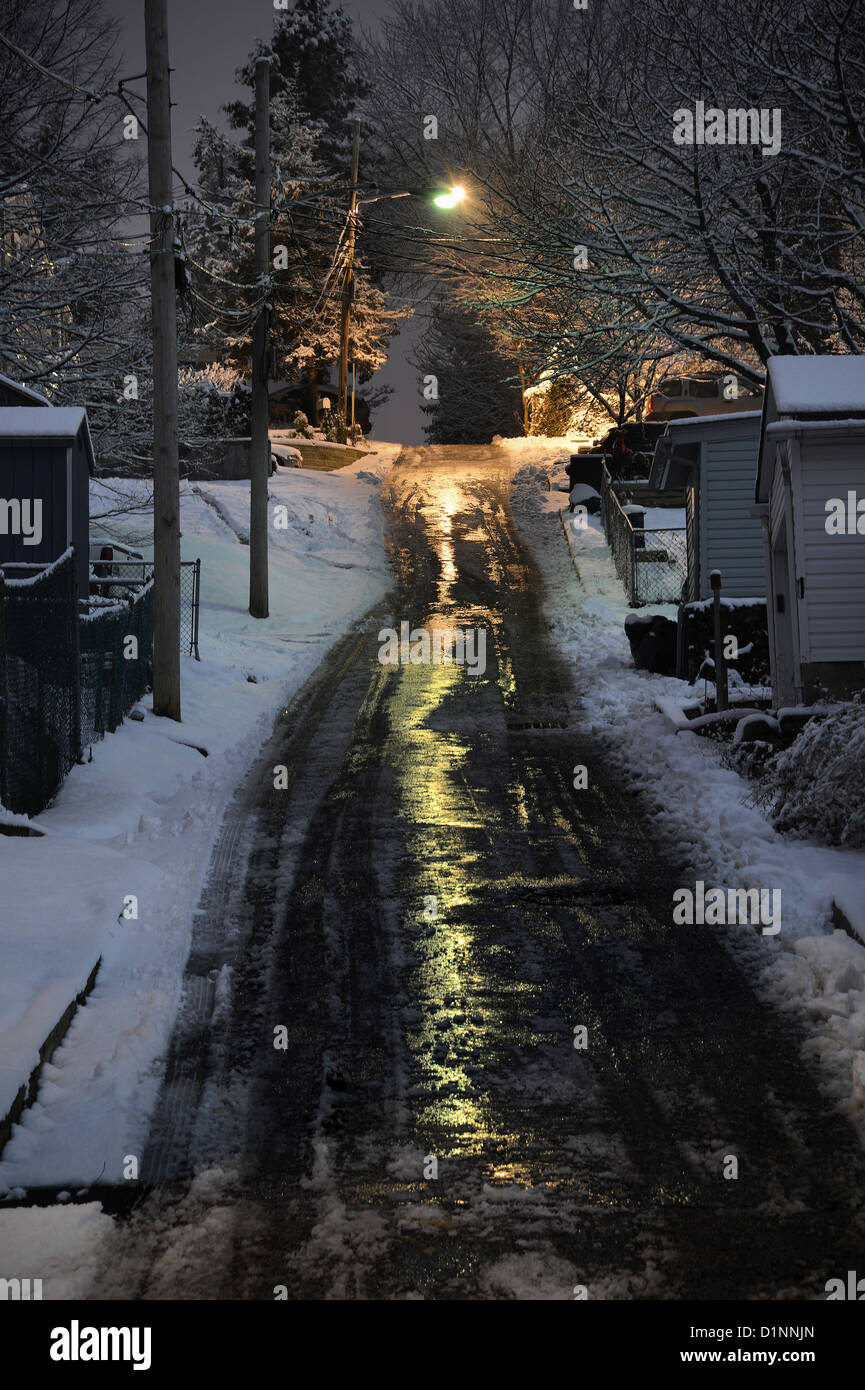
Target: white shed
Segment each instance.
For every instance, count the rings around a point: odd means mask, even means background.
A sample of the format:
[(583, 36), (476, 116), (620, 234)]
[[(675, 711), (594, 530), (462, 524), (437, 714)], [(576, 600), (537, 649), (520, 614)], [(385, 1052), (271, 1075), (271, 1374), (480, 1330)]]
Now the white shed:
[(757, 510), (763, 524), (769, 594), (769, 634), (774, 704), (809, 704), (824, 697), (845, 697), (865, 687), (865, 356), (859, 355), (775, 357), (768, 363), (756, 489)]
[(727, 415), (705, 416), (671, 421), (657, 444), (649, 482), (651, 487), (664, 491), (685, 491), (688, 561), (687, 602), (711, 598), (710, 574), (720, 570), (725, 597), (763, 599), (766, 593), (763, 541), (760, 523), (753, 515), (753, 483), (760, 441), (760, 410)]

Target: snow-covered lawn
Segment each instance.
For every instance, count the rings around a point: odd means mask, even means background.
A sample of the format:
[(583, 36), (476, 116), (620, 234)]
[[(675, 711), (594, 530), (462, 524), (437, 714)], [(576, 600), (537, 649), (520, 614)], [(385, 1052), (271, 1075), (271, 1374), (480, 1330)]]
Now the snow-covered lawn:
[[(832, 925), (833, 900), (865, 940), (865, 853), (783, 838), (757, 809), (748, 805), (750, 783), (721, 764), (721, 746), (690, 731), (677, 733), (654, 705), (656, 697), (682, 698), (694, 692), (684, 682), (635, 670), (623, 624), (629, 610), (598, 520), (590, 517), (585, 528), (569, 515), (560, 493), (546, 491), (544, 474), (556, 476), (563, 452), (558, 442), (544, 454), (533, 440), (527, 442), (528, 465), (515, 476), (515, 503), (520, 523), (541, 567), (547, 589), (546, 611), (554, 638), (578, 669), (582, 725), (594, 732), (610, 762), (639, 790), (660, 837), (684, 868), (680, 885), (782, 889), (782, 926), (779, 936), (760, 935), (751, 925), (726, 928), (728, 945), (745, 959), (759, 986), (774, 1002), (805, 1017), (810, 1037), (808, 1052), (820, 1062), (824, 1085), (865, 1136), (865, 947)], [(560, 513), (573, 563), (569, 563), (555, 513)], [(639, 609), (676, 618), (675, 606)], [(523, 457), (516, 440), (510, 446), (517, 462)]]
[[(0, 1191), (56, 1182), (79, 1186), (121, 1178), (124, 1154), (140, 1154), (178, 999), (193, 915), (224, 806), (270, 731), (274, 716), (317, 666), (328, 647), (384, 595), (389, 581), (380, 504), (380, 480), (398, 453), (398, 445), (370, 445), (379, 452), (329, 474), (286, 468), (271, 478), (270, 618), (257, 622), (246, 612), (248, 600), (248, 483), (184, 483), (181, 514), (183, 559), (202, 558), (200, 662), (183, 658), (183, 723), (154, 718), (147, 697), (143, 722), (130, 721), (92, 748), (92, 760), (73, 769), (52, 807), (34, 820), (43, 837), (0, 837), (2, 979), (0, 983), (0, 1116), (38, 1061), (38, 1049), (102, 956), (96, 987), (43, 1076), (37, 1101), (23, 1116), (0, 1160)], [(148, 553), (147, 516), (144, 511), (110, 518), (110, 534)], [(127, 480), (93, 482), (91, 510), (100, 514), (143, 488)], [(137, 898), (137, 918), (122, 914), (131, 897)]]

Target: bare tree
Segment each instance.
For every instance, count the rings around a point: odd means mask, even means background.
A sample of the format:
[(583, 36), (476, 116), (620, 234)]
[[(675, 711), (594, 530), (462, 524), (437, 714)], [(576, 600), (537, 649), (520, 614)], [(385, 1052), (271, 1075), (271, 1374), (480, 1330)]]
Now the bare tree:
[[(653, 374), (666, 363), (713, 362), (747, 381), (759, 381), (771, 353), (862, 350), (865, 327), (862, 261), (864, 0), (827, 0), (813, 7), (774, 0), (722, 0), (704, 7), (683, 0), (610, 0), (581, 12), (535, 0), (438, 0), (422, 9), (402, 3), (370, 55), (380, 73), (376, 108), (396, 167), (421, 180), (458, 173), (471, 190), (465, 213), (453, 237), (427, 217), (425, 228), (395, 228), (405, 259), (437, 275), (453, 296), (474, 306), (497, 333), (520, 340), (533, 370), (572, 379), (616, 414), (637, 413)], [(437, 117), (439, 139), (424, 141), (423, 113)]]
[(146, 450), (146, 430), (136, 430), (135, 396), (149, 369), (141, 317), (146, 311), (147, 263), (146, 238), (135, 237), (133, 219), (144, 207), (138, 142), (129, 109), (117, 97), (116, 25), (108, 21), (97, 0), (67, 0), (52, 6), (33, 0), (0, 0), (0, 131), (0, 363), (4, 371), (43, 390), (56, 402), (73, 401), (89, 406), (97, 450), (115, 451), (125, 439), (134, 452)]

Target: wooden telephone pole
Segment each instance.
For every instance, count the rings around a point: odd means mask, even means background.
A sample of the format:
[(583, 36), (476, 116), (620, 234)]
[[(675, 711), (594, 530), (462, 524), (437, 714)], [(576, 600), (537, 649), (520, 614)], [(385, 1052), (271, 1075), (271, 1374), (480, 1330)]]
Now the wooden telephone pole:
[(153, 350), (153, 435), (154, 598), (153, 713), (180, 721), (181, 717), (180, 646), (180, 502), (177, 403), (177, 342), (174, 255), (175, 227), (172, 180), (170, 86), (167, 23), (167, 0), (145, 0), (148, 133), (148, 160), (151, 238), (150, 248)]
[(352, 187), (348, 227), (347, 272), (342, 296), (339, 371), (339, 410), (342, 423), (341, 432), (344, 436), (347, 417), (347, 391), (349, 335), (352, 303), (354, 294), (354, 269), (357, 199), (359, 170), (360, 120), (355, 120), (354, 127), (352, 177)]
[[(253, 331), (250, 463), (250, 566), (249, 611), (254, 618), (267, 618), (269, 613), (268, 548), (268, 492), (271, 456), (269, 438), (269, 305), (264, 301), (259, 308)], [(270, 273), (270, 223), (271, 177), (269, 120), (270, 66), (268, 58), (259, 57), (255, 65), (255, 158), (256, 214), (254, 246), (255, 280), (260, 294), (264, 294), (264, 286)]]

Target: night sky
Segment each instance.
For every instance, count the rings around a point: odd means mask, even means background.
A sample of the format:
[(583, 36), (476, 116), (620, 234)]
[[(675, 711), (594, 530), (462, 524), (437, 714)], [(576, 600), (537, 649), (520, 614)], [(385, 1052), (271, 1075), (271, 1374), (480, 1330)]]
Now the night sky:
[[(169, 0), (169, 43), (173, 71), (172, 96), (175, 106), (173, 131), (174, 164), (188, 177), (192, 177), (191, 153), (194, 127), (202, 113), (215, 122), (221, 119), (220, 107), (241, 93), (234, 80), (235, 70), (242, 65), (257, 39), (270, 31), (274, 12), (271, 0), (253, 0), (249, 3), (227, 0)], [(388, 405), (377, 412), (373, 422), (373, 436), (409, 443), (423, 443), (421, 404), (416, 371), (405, 362), (419, 324), (411, 320), (392, 342), (389, 362), (376, 379), (396, 387)], [(104, 0), (105, 11), (121, 22), (125, 57), (124, 74), (141, 73), (145, 69), (143, 24), (144, 0)], [(343, 7), (362, 26), (373, 25), (388, 10), (388, 0), (344, 0)], [(143, 93), (144, 81), (136, 86)]]

